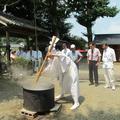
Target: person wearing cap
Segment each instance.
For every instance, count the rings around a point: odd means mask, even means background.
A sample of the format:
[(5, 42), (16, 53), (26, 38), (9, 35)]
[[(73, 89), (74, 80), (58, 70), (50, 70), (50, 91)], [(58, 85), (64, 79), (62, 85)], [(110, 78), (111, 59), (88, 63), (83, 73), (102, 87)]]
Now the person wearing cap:
[(103, 44), (102, 46), (103, 50), (103, 54), (102, 59), (103, 63), (104, 75), (106, 81), (106, 85), (103, 87), (108, 88), (112, 88), (112, 90), (115, 90), (115, 85), (114, 81), (115, 81), (113, 68), (114, 66), (113, 67), (113, 62), (117, 61), (116, 60), (116, 57), (114, 49), (110, 48), (107, 44)]
[(70, 47), (71, 50), (68, 55), (77, 66), (78, 70), (79, 68), (79, 64), (82, 57), (82, 54), (78, 51), (76, 51), (76, 47), (73, 43)]
[(91, 42), (90, 44), (89, 42), (89, 46), (90, 48), (87, 53), (87, 57), (89, 68), (89, 78), (90, 84), (88, 85), (93, 85), (94, 84), (93, 77), (95, 80), (95, 85), (97, 88), (98, 84), (98, 66), (100, 62), (101, 58), (101, 54), (98, 48), (97, 49), (95, 43)]
[(67, 57), (68, 55), (70, 51), (71, 50), (67, 48), (67, 44), (65, 43), (63, 43), (62, 48), (63, 48), (62, 53), (66, 55)]

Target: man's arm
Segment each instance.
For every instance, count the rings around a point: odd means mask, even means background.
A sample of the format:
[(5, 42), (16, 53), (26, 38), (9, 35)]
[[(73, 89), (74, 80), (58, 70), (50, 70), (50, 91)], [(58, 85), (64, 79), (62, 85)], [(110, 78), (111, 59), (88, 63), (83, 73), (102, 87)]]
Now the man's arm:
[(98, 58), (98, 62), (99, 64), (101, 60), (101, 56), (99, 56)]
[(78, 64), (83, 56), (80, 52), (77, 52), (78, 56), (77, 62)]
[(86, 57), (87, 55), (87, 61), (89, 65), (89, 52), (88, 54), (89, 50), (88, 49), (87, 53)]
[(116, 55), (114, 50), (113, 48), (113, 52), (111, 53), (113, 53), (112, 58), (113, 56), (113, 61), (116, 62)]
[(98, 60), (96, 65), (99, 65), (101, 60), (101, 54), (99, 48), (98, 51)]

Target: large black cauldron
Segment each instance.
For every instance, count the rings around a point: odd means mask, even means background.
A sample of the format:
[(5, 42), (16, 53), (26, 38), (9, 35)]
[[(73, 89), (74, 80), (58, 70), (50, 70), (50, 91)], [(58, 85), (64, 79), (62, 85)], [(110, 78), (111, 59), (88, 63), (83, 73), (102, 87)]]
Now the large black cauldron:
[(23, 90), (23, 96), (24, 100), (23, 105), (24, 108), (30, 111), (41, 112), (41, 113), (48, 112), (49, 112), (51, 108), (53, 108), (55, 103), (54, 102), (54, 85), (50, 83), (44, 82), (40, 82), (40, 84), (34, 85), (28, 84), (24, 85)]

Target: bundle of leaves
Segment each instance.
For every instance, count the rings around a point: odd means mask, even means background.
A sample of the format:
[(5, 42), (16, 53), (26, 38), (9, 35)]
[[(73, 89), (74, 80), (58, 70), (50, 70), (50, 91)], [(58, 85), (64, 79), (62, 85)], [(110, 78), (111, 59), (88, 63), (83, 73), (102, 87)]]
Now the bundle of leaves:
[(32, 67), (32, 62), (31, 61), (26, 59), (22, 57), (17, 57), (14, 62), (13, 64), (17, 67), (21, 67), (27, 69), (31, 69)]

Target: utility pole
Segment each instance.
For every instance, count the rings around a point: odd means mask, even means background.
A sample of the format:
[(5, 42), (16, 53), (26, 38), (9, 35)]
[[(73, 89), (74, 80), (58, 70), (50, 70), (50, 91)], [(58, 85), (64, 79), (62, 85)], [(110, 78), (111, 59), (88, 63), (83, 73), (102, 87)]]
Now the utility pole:
[(36, 14), (36, 0), (34, 0), (34, 20), (35, 32), (35, 44), (36, 50), (38, 45), (37, 32), (37, 27)]

